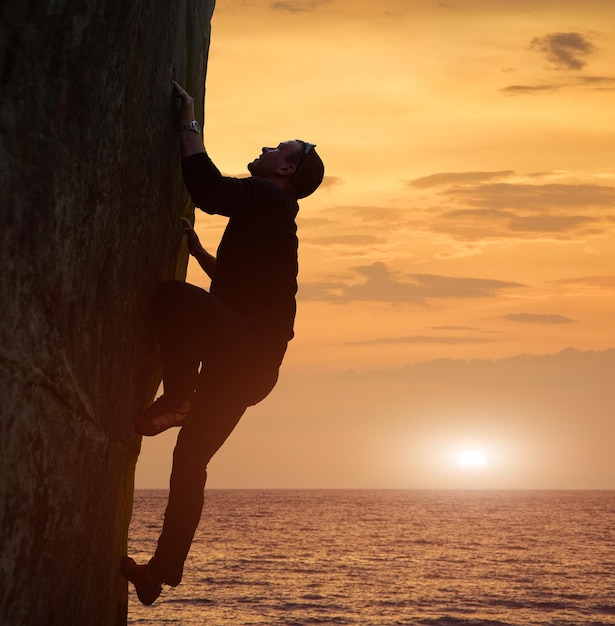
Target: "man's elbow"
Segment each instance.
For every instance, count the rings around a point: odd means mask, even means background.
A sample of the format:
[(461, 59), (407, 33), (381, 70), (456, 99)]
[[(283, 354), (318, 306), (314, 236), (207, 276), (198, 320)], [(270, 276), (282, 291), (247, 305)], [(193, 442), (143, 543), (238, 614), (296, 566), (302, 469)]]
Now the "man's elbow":
[(191, 196), (192, 201), (195, 207), (196, 208), (206, 213), (211, 215), (215, 213), (212, 203), (205, 198), (201, 196)]

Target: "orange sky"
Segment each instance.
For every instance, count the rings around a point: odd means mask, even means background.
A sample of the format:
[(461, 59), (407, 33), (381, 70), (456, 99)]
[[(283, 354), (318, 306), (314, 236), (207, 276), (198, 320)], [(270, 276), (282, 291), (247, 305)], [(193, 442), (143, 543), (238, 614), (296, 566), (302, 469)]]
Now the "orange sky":
[[(613, 320), (615, 301), (615, 4), (609, 0), (499, 0), (419, 1), (399, 0), (219, 0), (213, 19), (206, 97), (205, 144), (216, 164), (229, 175), (241, 175), (262, 146), (297, 137), (317, 143), (327, 167), (326, 185), (316, 196), (303, 201), (298, 221), (300, 240), (300, 286), (296, 329), (278, 387), (266, 401), (251, 410), (210, 466), (210, 487), (410, 487), (615, 488), (615, 331)], [(135, 486), (166, 487), (175, 432), (144, 442)], [(207, 248), (215, 251), (225, 220), (198, 213), (197, 230)], [(460, 469), (457, 456), (467, 448), (481, 451), (484, 467)], [(197, 265), (189, 266), (188, 281), (208, 286)]]

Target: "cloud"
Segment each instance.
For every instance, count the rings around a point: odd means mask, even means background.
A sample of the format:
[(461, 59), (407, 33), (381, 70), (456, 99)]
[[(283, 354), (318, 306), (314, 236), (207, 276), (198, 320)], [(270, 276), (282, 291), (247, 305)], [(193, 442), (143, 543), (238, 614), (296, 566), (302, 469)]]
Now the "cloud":
[(523, 94), (542, 93), (548, 91), (553, 91), (561, 88), (563, 85), (551, 84), (544, 84), (540, 85), (511, 85), (499, 90), (506, 93), (517, 94)]
[(350, 342), (341, 345), (378, 345), (401, 344), (429, 344), (452, 345), (472, 343), (485, 343), (493, 340), (483, 337), (461, 336), (440, 336), (418, 335), (416, 336), (390, 337), (377, 338), (370, 340)]
[[(511, 231), (540, 234), (545, 233), (558, 234), (575, 232), (579, 232), (582, 226), (587, 226), (601, 222), (597, 218), (581, 215), (545, 215), (541, 216), (512, 216), (507, 225)], [(585, 234), (599, 234), (600, 228), (588, 229), (584, 230)]]
[[(439, 193), (468, 205), (492, 210), (524, 208), (543, 212), (547, 209), (584, 208), (594, 207), (601, 208), (615, 208), (615, 186), (577, 183), (526, 183), (488, 182), (495, 179), (513, 176), (515, 172), (511, 170), (489, 172), (438, 173), (407, 181), (407, 185), (416, 188), (444, 187)], [(541, 172), (528, 175), (532, 178), (542, 178), (551, 173)]]
[(568, 88), (580, 88), (593, 91), (611, 91), (615, 89), (615, 77), (605, 76), (575, 76), (566, 80), (558, 82), (541, 83), (533, 85), (510, 85), (499, 90), (504, 93), (513, 95), (534, 94), (560, 90)]
[(542, 37), (535, 37), (530, 44), (531, 49), (537, 50), (545, 55), (548, 60), (556, 69), (567, 70), (581, 70), (587, 63), (586, 58), (597, 51), (597, 47), (585, 36), (577, 32), (557, 32), (555, 33), (550, 33)]
[(458, 326), (445, 325), (441, 326), (434, 326), (430, 327), (434, 330), (463, 331), (480, 331), (480, 329), (475, 327), (465, 326)]
[[(473, 241), (484, 239), (551, 237), (559, 239), (571, 239), (612, 232), (615, 224), (615, 186), (577, 183), (542, 183), (538, 182), (522, 183), (488, 182), (481, 184), (458, 185), (443, 175), (440, 186), (435, 192), (443, 209), (439, 212), (433, 206), (419, 227), (433, 232), (446, 234), (460, 240)], [(533, 175), (534, 180), (542, 177)]]
[(465, 210), (450, 211), (444, 214), (444, 219), (459, 220), (468, 223), (475, 221), (483, 222), (486, 227), (503, 230), (512, 235), (516, 233), (550, 233), (555, 234), (576, 231), (582, 226), (599, 222), (598, 218), (582, 215), (520, 215), (511, 210), (485, 209), (474, 210), (467, 209)]
[(324, 189), (329, 190), (334, 187), (340, 186), (344, 182), (341, 178), (333, 176), (324, 176), (320, 189)]
[(589, 276), (566, 279), (559, 280), (554, 282), (558, 284), (576, 285), (582, 287), (597, 288), (601, 290), (608, 289), (615, 289), (615, 275), (600, 275), (598, 276)]
[(503, 290), (513, 288), (523, 287), (522, 283), (486, 279), (462, 277), (454, 277), (424, 274), (412, 274), (411, 276), (423, 290), (426, 297), (431, 298), (464, 298), (487, 297), (496, 295)]
[(539, 178), (543, 178), (547, 177), (552, 176), (554, 172), (550, 171), (539, 171), (537, 172), (532, 172), (527, 174), (527, 177), (536, 179)]
[(615, 77), (603, 76), (581, 76), (576, 79), (577, 84), (579, 84), (599, 90), (603, 90), (612, 91), (615, 87)]
[(539, 216), (517, 215), (513, 210), (474, 210), (470, 209), (443, 213), (440, 218), (428, 224), (428, 228), (435, 232), (447, 234), (455, 238), (468, 241), (475, 241), (483, 239), (552, 237), (558, 239), (569, 239), (604, 233), (611, 230), (606, 224), (597, 218), (581, 215), (570, 216), (562, 215), (547, 215)]
[(543, 211), (548, 208), (572, 208), (593, 207), (612, 208), (615, 204), (615, 186), (587, 184), (572, 184), (550, 183), (540, 185), (530, 184), (493, 183), (469, 188), (454, 188), (447, 191), (447, 195), (462, 198), (465, 202), (478, 207), (488, 207), (492, 209), (517, 208), (522, 207), (526, 209)]
[(318, 215), (313, 217), (307, 217), (300, 212), (297, 219), (297, 223), (302, 231), (306, 229), (334, 228), (334, 224), (333, 220), (329, 218), (322, 215)]
[(372, 245), (386, 242), (386, 239), (372, 235), (366, 234), (351, 234), (347, 235), (340, 235), (326, 236), (314, 238), (310, 238), (309, 243), (312, 244), (324, 246), (338, 245), (347, 246), (361, 246)]
[(551, 325), (561, 324), (576, 323), (576, 320), (561, 315), (553, 314), (540, 314), (519, 313), (515, 314), (510, 314), (506, 315), (501, 318), (510, 321), (524, 323), (534, 323)]
[(355, 279), (308, 283), (302, 284), (298, 296), (304, 300), (316, 300), (340, 302), (365, 301), (423, 303), (430, 299), (451, 298), (485, 298), (499, 295), (502, 291), (524, 287), (521, 283), (468, 277), (458, 277), (427, 274), (415, 274), (396, 276), (387, 265), (380, 261), (367, 266), (354, 267), (354, 273), (360, 277), (359, 281)]
[[(303, 233), (307, 229), (325, 229), (329, 232), (342, 229), (347, 230), (349, 224), (362, 233), (370, 234), (376, 232), (390, 232), (408, 225), (409, 219), (409, 213), (407, 209), (371, 206), (333, 206), (315, 213), (311, 211), (307, 214), (299, 213), (298, 222)], [(312, 239), (308, 240), (304, 239), (303, 243), (311, 243)]]
[(511, 170), (502, 170), (504, 171), (482, 172), (452, 172), (438, 173), (415, 179), (406, 182), (409, 186), (417, 188), (427, 188), (437, 186), (455, 184), (470, 184), (512, 176), (515, 172)]
[(331, 0), (279, 0), (271, 4), (271, 7), (276, 10), (286, 11), (292, 13), (302, 13), (316, 10), (321, 6), (328, 3)]
[(383, 222), (390, 223), (395, 223), (406, 217), (406, 212), (397, 208), (374, 206), (337, 206), (327, 212), (332, 213), (336, 215), (343, 216), (344, 221), (360, 222), (366, 224), (374, 224)]

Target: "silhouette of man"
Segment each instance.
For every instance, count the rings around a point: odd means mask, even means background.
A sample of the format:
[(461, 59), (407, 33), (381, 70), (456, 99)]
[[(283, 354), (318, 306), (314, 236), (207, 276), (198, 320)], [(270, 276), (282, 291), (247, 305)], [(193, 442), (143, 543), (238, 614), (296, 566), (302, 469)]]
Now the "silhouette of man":
[(192, 97), (174, 81), (175, 94), (181, 101), (178, 117), (184, 182), (196, 206), (208, 213), (224, 215), (229, 219), (215, 258), (204, 249), (188, 220), (182, 219), (183, 231), (187, 235), (189, 250), (212, 280), (209, 292), (178, 280), (161, 283), (152, 300), (152, 314), (159, 336), (163, 367), (164, 394), (134, 420), (136, 430), (149, 437), (175, 426), (181, 426), (174, 452), (168, 503), (155, 554), (147, 564), (138, 565), (129, 557), (123, 557), (121, 573), (134, 584), (141, 603), (152, 604), (161, 593), (162, 584), (177, 586), (181, 581), (184, 563), (201, 516), (207, 464), (234, 429), (247, 407), (262, 401), (274, 387), (288, 343), (292, 338), (296, 307), (298, 242), (296, 232), (297, 200), (313, 193), (323, 180), (324, 167), (312, 144), (297, 140), (284, 141), (274, 148), (264, 147), (260, 156), (247, 165), (251, 176), (244, 179), (223, 177), (206, 153), (195, 118)]

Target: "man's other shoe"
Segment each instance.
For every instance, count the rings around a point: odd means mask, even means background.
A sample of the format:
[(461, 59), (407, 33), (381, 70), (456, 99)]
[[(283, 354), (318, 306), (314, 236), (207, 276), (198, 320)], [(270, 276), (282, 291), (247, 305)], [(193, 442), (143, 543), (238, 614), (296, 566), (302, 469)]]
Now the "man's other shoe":
[(131, 558), (126, 556), (122, 559), (120, 571), (124, 577), (134, 585), (138, 597), (142, 604), (147, 605), (152, 605), (160, 595), (162, 590), (162, 584), (153, 579), (147, 569), (147, 565), (139, 565)]

